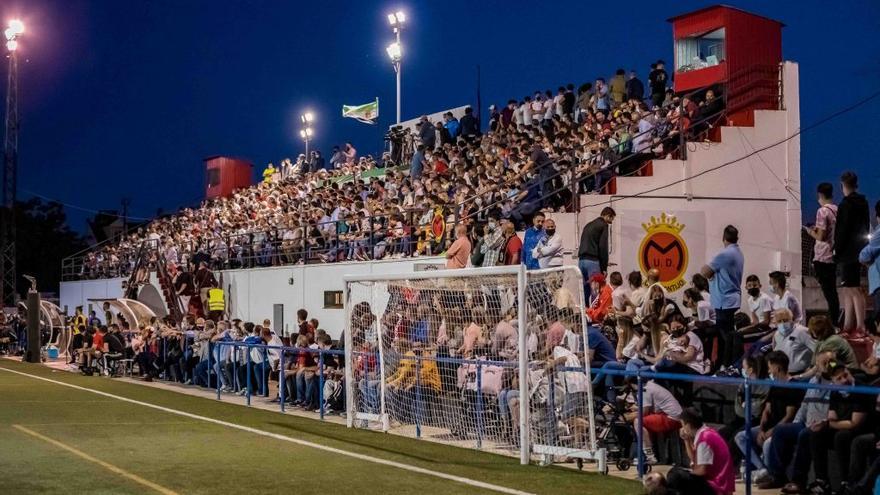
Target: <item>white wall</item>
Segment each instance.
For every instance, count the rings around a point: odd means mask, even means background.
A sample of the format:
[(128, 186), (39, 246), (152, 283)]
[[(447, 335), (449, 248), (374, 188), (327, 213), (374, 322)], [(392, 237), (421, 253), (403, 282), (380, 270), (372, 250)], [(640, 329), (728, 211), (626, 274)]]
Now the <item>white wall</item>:
[[(662, 213), (675, 216), (685, 226), (681, 233), (690, 253), (686, 279), (699, 270), (722, 246), (721, 236), (725, 225), (732, 224), (740, 230), (740, 245), (745, 257), (745, 274), (756, 273), (766, 286), (768, 272), (775, 270), (791, 271), (793, 292), (801, 293), (801, 209), (797, 198), (801, 198), (800, 161), (800, 140), (796, 137), (778, 145), (799, 128), (798, 65), (787, 61), (783, 69), (785, 111), (755, 111), (755, 127), (723, 127), (721, 143), (690, 143), (687, 160), (654, 160), (652, 177), (617, 178), (617, 190), (614, 196), (592, 195), (581, 196), (582, 211), (575, 221), (564, 217), (563, 222), (577, 222), (559, 230), (577, 232), (606, 206), (612, 206), (618, 213), (612, 229), (610, 261), (624, 274), (638, 268), (638, 247), (647, 233), (641, 224)], [(769, 149), (754, 153), (765, 146)]]
[[(66, 310), (68, 315), (72, 315), (77, 306), (83, 306), (84, 311), (88, 312), (89, 299), (106, 299), (119, 298), (123, 297), (122, 284), (124, 278), (107, 279), (65, 282), (60, 282), (60, 305), (62, 311)], [(92, 303), (99, 317), (103, 317), (100, 304)]]
[[(308, 309), (310, 318), (317, 318), (322, 328), (335, 338), (341, 334), (344, 317), (344, 309), (324, 309), (324, 291), (343, 291), (343, 276), (348, 275), (406, 273), (415, 271), (418, 265), (445, 264), (445, 259), (437, 257), (397, 260), (305, 265), (233, 270), (227, 270), (219, 272), (227, 298), (230, 317), (255, 322), (273, 318), (273, 305), (284, 304), (284, 334), (296, 332), (296, 311), (301, 308)], [(88, 308), (88, 299), (122, 297), (122, 278), (113, 279), (61, 282), (60, 297), (62, 310), (66, 304), (70, 315), (78, 304)], [(100, 307), (96, 304), (95, 309), (101, 314)]]

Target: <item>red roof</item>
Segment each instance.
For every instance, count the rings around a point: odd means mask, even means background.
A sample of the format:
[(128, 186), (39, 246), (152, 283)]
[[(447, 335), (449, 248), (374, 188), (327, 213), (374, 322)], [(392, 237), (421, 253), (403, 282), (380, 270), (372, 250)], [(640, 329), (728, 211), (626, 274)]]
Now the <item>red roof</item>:
[(734, 10), (749, 15), (762, 18), (776, 23), (783, 27), (786, 25), (780, 21), (735, 7), (721, 4), (718, 4), (675, 16), (667, 19), (667, 22), (674, 22), (682, 18), (709, 11), (720, 9)]

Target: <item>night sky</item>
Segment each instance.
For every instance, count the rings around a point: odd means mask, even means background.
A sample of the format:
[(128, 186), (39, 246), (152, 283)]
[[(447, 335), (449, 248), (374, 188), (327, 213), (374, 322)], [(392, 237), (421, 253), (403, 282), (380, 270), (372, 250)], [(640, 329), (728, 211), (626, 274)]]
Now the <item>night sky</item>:
[[(476, 70), (481, 65), (483, 107), (568, 83), (580, 84), (623, 68), (636, 68), (644, 81), (652, 60), (673, 58), (669, 17), (712, 4), (704, 1), (651, 2), (552, 2), (514, 1), (346, 2), (134, 0), (4, 0), (0, 6), (3, 22), (17, 16), (25, 21), (28, 30), (21, 44), (21, 116), (19, 198), (27, 198), (35, 193), (86, 209), (118, 209), (122, 197), (132, 198), (130, 214), (146, 218), (203, 199), (203, 157), (218, 154), (247, 157), (259, 172), (267, 163), (302, 152), (297, 116), (309, 109), (317, 115), (315, 144), (327, 155), (334, 144), (351, 140), (362, 154), (378, 152), (383, 131), (394, 119), (394, 74), (384, 50), (393, 37), (385, 16), (400, 7), (409, 17), (404, 39), (403, 119), (476, 101)], [(802, 126), (808, 125), (880, 88), (880, 2), (736, 1), (735, 6), (783, 21), (783, 57), (800, 63)], [(880, 174), (877, 162), (880, 98), (802, 136), (804, 212), (813, 215), (815, 184), (827, 179), (835, 183), (841, 169), (856, 170), (872, 205), (880, 196)], [(380, 97), (380, 126), (368, 126), (340, 116), (341, 104), (363, 104)], [(67, 208), (73, 228), (84, 231), (89, 212)], [(6, 63), (0, 69), (5, 102)]]

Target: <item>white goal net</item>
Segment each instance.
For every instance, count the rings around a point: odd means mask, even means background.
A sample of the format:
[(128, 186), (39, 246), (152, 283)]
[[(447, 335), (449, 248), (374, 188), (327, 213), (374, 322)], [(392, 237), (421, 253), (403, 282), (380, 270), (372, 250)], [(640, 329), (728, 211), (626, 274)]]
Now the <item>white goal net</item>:
[(523, 463), (535, 458), (547, 463), (568, 458), (596, 459), (604, 469), (604, 452), (597, 451), (589, 367), (589, 359), (581, 274), (575, 266), (533, 271), (516, 266), (458, 270), (443, 270), (394, 275), (345, 277), (345, 305), (347, 326), (345, 330), (347, 407), (349, 427), (376, 429), (438, 442), (502, 453), (518, 454)]

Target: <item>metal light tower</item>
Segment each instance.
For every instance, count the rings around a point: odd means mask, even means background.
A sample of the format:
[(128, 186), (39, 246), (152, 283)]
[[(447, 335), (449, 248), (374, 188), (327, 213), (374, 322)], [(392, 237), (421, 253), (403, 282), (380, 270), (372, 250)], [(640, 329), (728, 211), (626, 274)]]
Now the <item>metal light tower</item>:
[(396, 123), (400, 125), (401, 119), (401, 83), (402, 53), (401, 34), (406, 18), (404, 12), (400, 11), (387, 16), (390, 24), (396, 37), (396, 41), (386, 48), (387, 53), (391, 60), (396, 74)]
[(307, 112), (301, 116), (301, 121), (304, 127), (300, 131), (300, 137), (304, 140), (305, 144), (305, 152), (306, 158), (308, 161), (309, 149), (309, 143), (313, 135), (313, 130), (311, 125), (314, 120), (314, 116), (311, 112)]
[(12, 306), (17, 302), (16, 283), (16, 264), (14, 204), (16, 200), (17, 178), (18, 133), (19, 127), (18, 102), (18, 71), (17, 56), (18, 40), (24, 32), (24, 24), (19, 20), (11, 20), (4, 32), (9, 61), (8, 83), (6, 109), (2, 209), (2, 226), (0, 226), (0, 305)]

